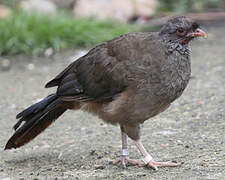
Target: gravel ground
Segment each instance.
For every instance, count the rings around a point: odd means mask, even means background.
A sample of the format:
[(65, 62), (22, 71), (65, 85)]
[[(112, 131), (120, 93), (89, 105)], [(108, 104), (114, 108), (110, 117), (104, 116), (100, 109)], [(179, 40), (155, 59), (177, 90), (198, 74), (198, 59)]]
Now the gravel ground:
[[(141, 168), (130, 166), (124, 170), (119, 166), (112, 166), (112, 160), (119, 157), (120, 151), (120, 132), (118, 127), (107, 125), (97, 118), (85, 113), (79, 111), (75, 112), (67, 112), (50, 127), (33, 141), (27, 145), (17, 150), (3, 151), (4, 146), (8, 139), (13, 133), (12, 127), (16, 121), (14, 116), (24, 108), (55, 90), (53, 89), (43, 89), (45, 83), (61, 71), (65, 66), (71, 62), (71, 57), (79, 51), (70, 51), (57, 55), (53, 58), (46, 59), (40, 58), (33, 58), (31, 62), (29, 57), (20, 56), (8, 58), (17, 62), (12, 64), (12, 68), (8, 71), (0, 72), (0, 107), (1, 111), (0, 122), (0, 180), (40, 180), (101, 179), (140, 179), (157, 180), (172, 179), (185, 180), (189, 179), (194, 180), (222, 180), (225, 176), (225, 54), (225, 46), (224, 26), (207, 28), (209, 36), (207, 40), (200, 40), (194, 43), (192, 49), (193, 53), (192, 64), (192, 78), (182, 97), (177, 100), (168, 110), (156, 117), (146, 122), (142, 128), (142, 140), (145, 146), (152, 154), (156, 160), (173, 160), (184, 163), (182, 167), (170, 168), (160, 168), (157, 172), (149, 168)], [(134, 158), (140, 157), (139, 154), (131, 141), (129, 141), (130, 156)]]

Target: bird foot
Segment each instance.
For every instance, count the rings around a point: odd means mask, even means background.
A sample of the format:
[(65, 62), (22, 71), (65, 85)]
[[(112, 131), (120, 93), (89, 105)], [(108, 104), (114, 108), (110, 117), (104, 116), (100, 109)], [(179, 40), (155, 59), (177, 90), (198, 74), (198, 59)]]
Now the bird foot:
[(155, 170), (158, 170), (158, 167), (177, 167), (182, 165), (181, 163), (177, 163), (169, 161), (167, 162), (159, 162), (152, 160), (146, 164), (142, 159), (130, 159), (126, 157), (123, 157), (123, 156), (119, 159), (114, 161), (113, 164), (114, 165), (118, 165), (116, 164), (121, 163), (124, 169), (125, 167), (126, 169), (127, 164), (131, 164), (132, 165), (141, 167), (148, 166)]
[(158, 169), (158, 167), (177, 167), (183, 165), (181, 163), (177, 163), (169, 161), (167, 162), (157, 162), (153, 160), (151, 161), (147, 164), (145, 165), (148, 166), (157, 171)]
[(123, 168), (126, 168), (127, 164), (136, 165), (140, 166), (143, 162), (144, 163), (143, 161), (138, 159), (139, 160), (131, 159), (127, 158), (129, 157), (123, 156), (119, 159), (114, 161), (113, 164), (114, 165), (116, 165), (120, 163), (122, 164)]

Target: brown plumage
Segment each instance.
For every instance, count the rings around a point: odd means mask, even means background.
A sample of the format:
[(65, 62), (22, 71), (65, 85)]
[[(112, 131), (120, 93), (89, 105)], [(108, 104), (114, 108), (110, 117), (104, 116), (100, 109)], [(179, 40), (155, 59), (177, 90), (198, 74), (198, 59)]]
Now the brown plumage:
[[(179, 164), (167, 162), (166, 163), (154, 161), (144, 148), (140, 141), (140, 129), (139, 125), (148, 119), (158, 114), (168, 108), (171, 103), (181, 95), (189, 80), (191, 71), (189, 41), (196, 37), (206, 35), (198, 26), (195, 22), (182, 16), (171, 19), (163, 26), (159, 32), (141, 33), (131, 33), (120, 36), (111, 40), (92, 49), (88, 53), (71, 64), (63, 71), (52, 80), (46, 84), (46, 88), (57, 86), (58, 88), (56, 93), (49, 96), (38, 103), (33, 105), (17, 115), (20, 119), (14, 127), (16, 131), (13, 136), (9, 139), (5, 149), (16, 148), (21, 146), (30, 141), (44, 130), (55, 120), (68, 109), (80, 109), (97, 115), (104, 121), (108, 123), (120, 125), (122, 134), (122, 158), (114, 163), (122, 162), (123, 166), (128, 162), (141, 165), (148, 165), (155, 169), (161, 166), (178, 166)], [(140, 160), (132, 160), (127, 158), (127, 136), (134, 140), (144, 159)], [(20, 127), (22, 121), (26, 122)]]

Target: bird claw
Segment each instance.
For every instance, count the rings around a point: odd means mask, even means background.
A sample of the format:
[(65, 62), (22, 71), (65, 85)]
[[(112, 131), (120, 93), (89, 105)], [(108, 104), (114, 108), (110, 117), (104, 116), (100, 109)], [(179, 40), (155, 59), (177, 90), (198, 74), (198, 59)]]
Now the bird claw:
[(142, 167), (147, 166), (157, 171), (159, 167), (177, 167), (182, 165), (181, 163), (177, 163), (169, 161), (167, 162), (157, 162), (153, 160), (152, 160), (148, 163), (147, 164), (141, 159), (130, 159), (126, 157), (123, 157), (123, 156), (119, 159), (114, 161), (113, 164), (113, 165), (117, 165), (117, 164), (121, 163), (123, 168), (126, 168), (128, 163), (129, 164), (136, 166)]
[(157, 171), (158, 169), (158, 167), (177, 167), (183, 165), (181, 163), (177, 163), (169, 161), (167, 162), (157, 162), (153, 160), (151, 161), (146, 165)]
[(119, 159), (114, 161), (113, 164), (113, 165), (117, 165), (117, 164), (121, 163), (123, 168), (126, 168), (126, 166), (128, 158), (124, 156), (123, 156)]
[(125, 167), (126, 169), (128, 163), (129, 164), (136, 166), (136, 165), (140, 167), (147, 165), (140, 159), (135, 160), (137, 159), (130, 159), (127, 157), (122, 156), (120, 159), (114, 161), (113, 164), (114, 165), (118, 165), (116, 164), (121, 163), (124, 169)]

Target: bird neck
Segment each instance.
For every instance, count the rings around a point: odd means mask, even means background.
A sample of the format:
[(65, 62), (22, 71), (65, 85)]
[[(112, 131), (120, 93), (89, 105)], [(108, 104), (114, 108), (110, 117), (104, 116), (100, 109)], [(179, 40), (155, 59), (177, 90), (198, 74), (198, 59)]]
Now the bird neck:
[(161, 37), (161, 41), (167, 48), (167, 50), (169, 54), (174, 52), (175, 51), (180, 53), (178, 54), (190, 56), (191, 52), (190, 45), (188, 44), (182, 44), (178, 41), (169, 39), (168, 37), (163, 37), (165, 36)]
[(163, 41), (163, 43), (167, 48), (167, 57), (164, 62), (162, 67), (161, 68), (162, 73), (161, 76), (161, 89), (156, 93), (162, 97), (168, 98), (168, 101), (172, 101), (171, 102), (180, 96), (187, 85), (189, 81), (191, 73), (191, 69), (190, 54), (191, 53), (189, 45), (182, 45), (178, 43), (175, 43), (171, 41)]

